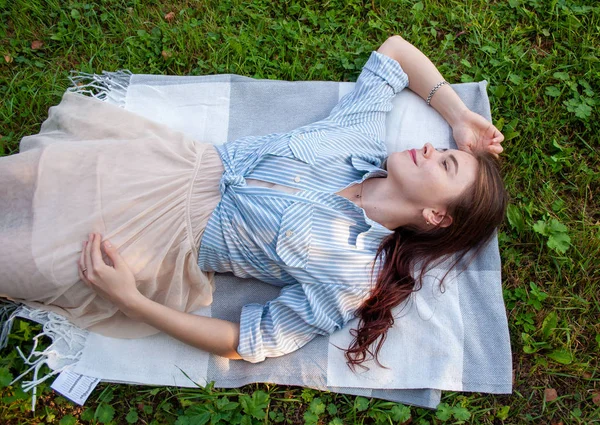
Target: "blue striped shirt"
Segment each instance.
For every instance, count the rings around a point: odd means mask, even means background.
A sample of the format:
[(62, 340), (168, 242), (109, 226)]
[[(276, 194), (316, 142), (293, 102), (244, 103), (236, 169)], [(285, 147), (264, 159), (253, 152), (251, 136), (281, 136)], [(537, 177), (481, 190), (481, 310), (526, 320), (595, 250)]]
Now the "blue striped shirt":
[[(353, 90), (342, 98), (327, 118), (286, 133), (246, 137), (217, 146), (225, 170), (220, 183), (222, 198), (212, 214), (202, 239), (199, 255), (199, 266), (204, 271), (232, 272), (239, 277), (252, 277), (282, 287), (279, 297), (263, 305), (251, 304), (244, 306), (241, 314), (238, 353), (245, 360), (255, 362), (289, 353), (303, 346), (317, 335), (327, 335), (341, 328), (349, 321), (368, 295), (374, 281), (371, 274), (375, 253), (382, 239), (392, 232), (367, 217), (364, 211), (351, 201), (335, 193), (369, 178), (387, 176), (380, 166), (387, 155), (384, 139), (386, 113), (392, 109), (392, 97), (408, 85), (408, 78), (396, 61), (374, 51), (363, 69)], [(247, 178), (284, 186), (290, 190), (248, 185)]]

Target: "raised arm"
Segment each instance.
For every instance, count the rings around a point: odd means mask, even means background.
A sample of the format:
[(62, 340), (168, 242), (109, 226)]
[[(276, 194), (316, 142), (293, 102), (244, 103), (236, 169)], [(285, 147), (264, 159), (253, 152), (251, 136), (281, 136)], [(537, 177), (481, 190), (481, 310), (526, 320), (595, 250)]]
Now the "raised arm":
[[(433, 94), (430, 100), (430, 105), (437, 110), (453, 129), (453, 135), (460, 149), (470, 152), (479, 149), (485, 149), (495, 154), (501, 153), (503, 149), (500, 145), (504, 137), (492, 124), (479, 115), (469, 110), (449, 84), (443, 84)], [(408, 76), (409, 88), (425, 100), (429, 97), (435, 87), (445, 80), (434, 64), (418, 49), (400, 36), (396, 35), (387, 39), (377, 51), (397, 61)]]

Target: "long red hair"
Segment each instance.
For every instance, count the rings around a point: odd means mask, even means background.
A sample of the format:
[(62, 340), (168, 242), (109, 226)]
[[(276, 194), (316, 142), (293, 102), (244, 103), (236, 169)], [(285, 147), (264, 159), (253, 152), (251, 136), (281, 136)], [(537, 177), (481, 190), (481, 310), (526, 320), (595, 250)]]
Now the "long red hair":
[(475, 153), (478, 164), (477, 180), (457, 199), (447, 208), (454, 221), (446, 228), (438, 227), (426, 231), (405, 227), (400, 228), (383, 240), (377, 250), (375, 263), (381, 264), (377, 275), (375, 287), (356, 313), (360, 320), (357, 329), (352, 329), (351, 333), (354, 339), (345, 354), (348, 365), (352, 368), (371, 358), (382, 367), (377, 357), (386, 338), (387, 331), (394, 323), (392, 309), (407, 299), (411, 293), (421, 288), (423, 276), (427, 273), (419, 273), (417, 280), (413, 277), (417, 260), (424, 272), (450, 258), (450, 270), (466, 258), (466, 264), (476, 256), (503, 220), (508, 199), (501, 176), (498, 162), (493, 155), (486, 153)]

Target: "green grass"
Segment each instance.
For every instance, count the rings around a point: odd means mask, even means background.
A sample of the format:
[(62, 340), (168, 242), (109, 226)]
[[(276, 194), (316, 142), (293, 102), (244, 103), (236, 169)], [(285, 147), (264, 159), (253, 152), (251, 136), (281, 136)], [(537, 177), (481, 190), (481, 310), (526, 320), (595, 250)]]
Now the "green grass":
[[(428, 54), (450, 82), (488, 80), (494, 121), (506, 135), (504, 165), (507, 186), (512, 197), (509, 218), (498, 234), (503, 262), (503, 282), (512, 342), (515, 379), (513, 396), (446, 393), (437, 412), (404, 408), (392, 403), (292, 387), (253, 385), (237, 390), (149, 388), (102, 384), (93, 394), (84, 410), (56, 395), (43, 383), (35, 417), (29, 410), (29, 399), (18, 386), (6, 387), (11, 374), (15, 376), (25, 368), (11, 348), (26, 341), (37, 328), (23, 321), (16, 327), (0, 361), (0, 416), (6, 424), (143, 423), (182, 425), (200, 423), (203, 412), (222, 410), (224, 423), (402, 423), (410, 414), (415, 424), (462, 423), (505, 424), (540, 423), (600, 423), (600, 380), (598, 357), (600, 350), (600, 230), (599, 93), (600, 9), (596, 1), (536, 0), (482, 1), (282, 1), (178, 1), (98, 0), (93, 2), (0, 0), (0, 155), (16, 154), (21, 137), (38, 132), (50, 106), (57, 104), (68, 83), (68, 70), (96, 72), (126, 68), (135, 73), (187, 75), (234, 73), (253, 77), (295, 80), (355, 80), (370, 51), (397, 32)], [(545, 389), (555, 389), (559, 397), (552, 401), (544, 398)], [(176, 19), (168, 23), (164, 16), (173, 10)], [(41, 48), (31, 49), (34, 40), (43, 41)]]

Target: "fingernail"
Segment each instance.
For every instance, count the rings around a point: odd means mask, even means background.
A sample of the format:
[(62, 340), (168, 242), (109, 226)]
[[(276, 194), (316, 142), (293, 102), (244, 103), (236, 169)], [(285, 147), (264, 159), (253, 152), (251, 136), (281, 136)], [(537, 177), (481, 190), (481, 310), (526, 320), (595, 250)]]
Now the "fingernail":
[(110, 248), (112, 246), (110, 242), (108, 240), (104, 242), (105, 246), (105, 247)]

